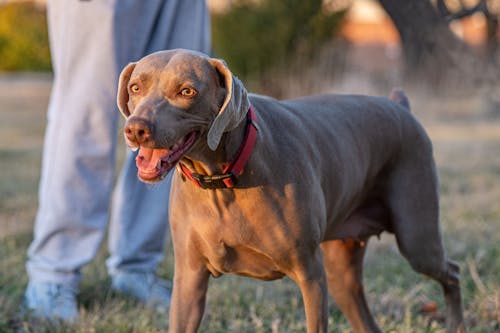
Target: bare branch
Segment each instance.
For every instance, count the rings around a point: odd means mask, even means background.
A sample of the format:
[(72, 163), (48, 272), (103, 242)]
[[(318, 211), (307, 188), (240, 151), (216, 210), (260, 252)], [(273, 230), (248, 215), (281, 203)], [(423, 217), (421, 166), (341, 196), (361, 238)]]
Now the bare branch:
[[(448, 12), (448, 15), (444, 16), (444, 17), (448, 23), (454, 20), (458, 20), (472, 15), (478, 12), (482, 12), (486, 16), (490, 15), (487, 5), (486, 0), (481, 0), (474, 6), (470, 8), (467, 8), (463, 7), (460, 11), (453, 13)], [(443, 0), (439, 0), (441, 1), (437, 1), (439, 6), (439, 2), (443, 2)]]

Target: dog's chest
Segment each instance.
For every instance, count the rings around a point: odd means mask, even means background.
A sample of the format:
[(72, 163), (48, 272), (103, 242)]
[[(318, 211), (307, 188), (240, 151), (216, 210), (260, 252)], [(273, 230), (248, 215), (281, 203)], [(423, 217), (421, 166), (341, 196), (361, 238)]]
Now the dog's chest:
[(280, 278), (284, 276), (275, 262), (271, 257), (263, 253), (259, 252), (259, 250), (250, 248), (246, 246), (230, 246), (221, 241), (217, 244), (212, 244), (210, 251), (207, 252), (207, 267), (214, 277), (218, 277), (223, 274), (231, 273), (255, 278), (265, 280), (271, 280)]
[[(270, 280), (283, 277), (280, 267), (283, 261), (283, 244), (276, 239), (285, 239), (282, 229), (276, 221), (277, 217), (268, 212), (266, 219), (253, 211), (243, 209), (240, 205), (219, 206), (215, 211), (214, 207), (206, 210), (201, 209), (206, 205), (200, 204), (195, 211), (191, 211), (192, 224), (190, 223), (191, 230), (190, 234), (191, 244), (196, 244), (197, 250), (205, 259), (207, 267), (214, 277), (229, 273), (242, 275), (265, 280)], [(212, 217), (200, 223), (201, 215)], [(261, 207), (260, 211), (266, 211), (266, 207)], [(282, 235), (275, 239), (272, 235)]]
[[(284, 277), (290, 256), (296, 250), (294, 244), (310, 241), (303, 236), (313, 235), (301, 221), (305, 220), (302, 215), (310, 215), (304, 210), (297, 210), (297, 201), (293, 194), (293, 189), (285, 188), (283, 193), (277, 193), (272, 189), (264, 189), (257, 187), (232, 191), (206, 191), (194, 198), (198, 191), (189, 195), (182, 192), (189, 187), (178, 187), (177, 197), (172, 201), (174, 216), (171, 222), (174, 239), (187, 237), (185, 243), (190, 245), (185, 250), (197, 253), (196, 257), (202, 257), (208, 269), (214, 277), (229, 273), (237, 274), (265, 280), (270, 280)], [(197, 202), (195, 206), (187, 203)]]

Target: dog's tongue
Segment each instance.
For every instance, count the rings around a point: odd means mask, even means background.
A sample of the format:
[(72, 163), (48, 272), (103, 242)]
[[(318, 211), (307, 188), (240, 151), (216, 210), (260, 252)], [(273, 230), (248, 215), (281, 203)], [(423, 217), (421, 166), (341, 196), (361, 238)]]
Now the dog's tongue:
[(136, 158), (136, 166), (141, 170), (145, 170), (152, 171), (156, 169), (158, 165), (159, 160), (164, 157), (169, 153), (169, 149), (154, 149), (141, 147)]

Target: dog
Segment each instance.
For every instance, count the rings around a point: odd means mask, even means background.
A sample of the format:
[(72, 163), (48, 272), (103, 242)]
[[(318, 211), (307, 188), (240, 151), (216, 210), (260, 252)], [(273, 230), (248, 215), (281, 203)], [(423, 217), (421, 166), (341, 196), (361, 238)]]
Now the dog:
[(170, 197), (170, 221), (175, 257), (175, 268), (169, 327), (170, 332), (197, 332), (203, 314), (209, 278), (232, 273), (264, 280), (272, 280), (288, 276), (299, 285), (303, 298), (308, 332), (327, 332), (328, 290), (356, 332), (381, 332), (367, 306), (362, 283), (362, 264), (368, 239), (385, 231), (394, 234), (400, 251), (416, 272), (427, 275), (441, 284), (446, 302), (446, 332), (465, 332), (459, 281), (459, 268), (445, 253), (438, 218), (438, 183), (431, 143), (423, 128), (410, 112), (408, 99), (402, 90), (394, 90), (390, 98), (356, 95), (329, 95), (311, 96), (290, 100), (277, 100), (270, 97), (248, 94), (243, 85), (223, 61), (197, 52), (178, 49), (154, 53), (126, 66), (120, 74), (117, 101), (120, 111), (126, 119), (124, 134), (128, 146), (137, 151), (138, 178), (149, 183), (160, 182), (175, 166)]

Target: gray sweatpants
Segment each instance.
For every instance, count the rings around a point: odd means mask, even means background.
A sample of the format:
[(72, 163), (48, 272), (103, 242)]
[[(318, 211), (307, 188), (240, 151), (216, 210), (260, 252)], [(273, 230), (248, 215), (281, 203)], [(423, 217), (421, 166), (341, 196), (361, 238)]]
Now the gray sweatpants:
[[(79, 284), (80, 268), (94, 257), (106, 232), (108, 219), (110, 220), (109, 241), (110, 257), (107, 262), (110, 273), (120, 270), (154, 271), (163, 256), (165, 238), (168, 228), (168, 207), (169, 181), (151, 187), (138, 181), (133, 152), (129, 151), (114, 192), (111, 213), (109, 208), (115, 177), (115, 152), (118, 134), (117, 126), (119, 114), (115, 103), (118, 76), (122, 68), (128, 63), (157, 50), (175, 48), (188, 48), (208, 53), (210, 49), (209, 15), (204, 0), (48, 0), (49, 34), (55, 77), (49, 106), (39, 190), (39, 206), (34, 229), (34, 239), (28, 251), (27, 271), (31, 280), (61, 283)], [(124, 148), (121, 140), (120, 149)]]

